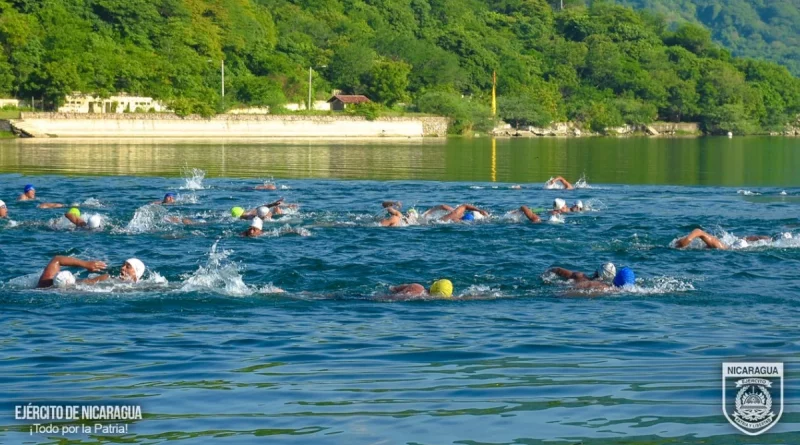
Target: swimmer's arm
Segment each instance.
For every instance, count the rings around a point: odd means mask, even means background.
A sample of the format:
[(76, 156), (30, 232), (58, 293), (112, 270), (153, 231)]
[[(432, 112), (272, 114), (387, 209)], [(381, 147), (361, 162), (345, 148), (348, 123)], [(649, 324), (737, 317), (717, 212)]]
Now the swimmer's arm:
[(548, 270), (548, 273), (549, 272), (553, 273), (562, 278), (567, 279), (572, 279), (574, 274), (574, 272), (563, 268), (557, 267)]
[(531, 209), (524, 205), (520, 207), (519, 211), (523, 213), (530, 221), (534, 223), (538, 223), (542, 221), (541, 220), (539, 216), (534, 213)]
[(553, 183), (557, 182), (561, 182), (563, 186), (567, 189), (574, 189), (574, 186), (564, 178), (562, 176), (558, 176), (552, 180)]
[(64, 215), (66, 219), (67, 219), (76, 226), (78, 227), (82, 227), (86, 226), (86, 222), (84, 220), (77, 216), (73, 214), (69, 213), (65, 213)]
[(460, 207), (462, 207), (466, 210), (472, 211), (476, 211), (480, 213), (485, 216), (488, 216), (489, 214), (487, 211), (474, 206), (469, 204), (465, 204)]
[(110, 275), (108, 274), (104, 274), (97, 277), (80, 280), (79, 282), (83, 284), (95, 284), (110, 279)]
[(425, 293), (425, 288), (421, 284), (415, 283), (405, 284), (390, 287), (389, 290), (394, 294), (420, 295)]
[(54, 256), (48, 264), (40, 277), (37, 287), (39, 288), (52, 286), (54, 277), (59, 273), (62, 266), (67, 267), (80, 267), (92, 272), (97, 272), (104, 269), (107, 267), (105, 263), (101, 261), (85, 261), (77, 258), (66, 256)]
[(64, 204), (56, 203), (42, 203), (37, 206), (37, 207), (41, 209), (45, 209), (60, 208), (64, 207)]
[(264, 205), (269, 208), (270, 208), (278, 206), (284, 201), (284, 199), (283, 197), (271, 203), (267, 204)]
[(400, 211), (393, 207), (387, 207), (386, 209), (388, 213), (389, 213), (393, 216), (394, 216), (402, 218), (403, 215), (402, 214)]

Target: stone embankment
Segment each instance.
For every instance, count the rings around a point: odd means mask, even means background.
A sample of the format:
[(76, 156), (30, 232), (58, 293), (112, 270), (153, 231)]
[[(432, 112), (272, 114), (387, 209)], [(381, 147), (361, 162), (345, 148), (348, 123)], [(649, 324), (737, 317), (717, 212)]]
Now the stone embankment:
[(236, 137), (326, 138), (437, 137), (444, 137), (447, 133), (448, 119), (441, 117), (381, 117), (372, 121), (360, 116), (333, 115), (317, 116), (267, 115), (219, 115), (208, 118), (193, 115), (185, 117), (165, 113), (149, 114), (90, 114), (68, 113), (33, 113), (23, 112), (20, 119), (9, 121), (17, 133), (29, 137), (166, 137), (189, 138), (229, 138)]

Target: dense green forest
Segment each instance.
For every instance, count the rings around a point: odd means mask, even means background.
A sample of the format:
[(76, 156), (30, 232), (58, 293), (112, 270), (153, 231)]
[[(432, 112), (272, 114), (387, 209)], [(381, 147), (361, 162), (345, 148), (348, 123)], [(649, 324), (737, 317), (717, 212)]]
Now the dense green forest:
[[(489, 107), (493, 70), (497, 70), (499, 115), (513, 125), (542, 124), (557, 120), (572, 120), (598, 131), (625, 123), (642, 124), (655, 120), (700, 121), (705, 131), (747, 133), (781, 129), (800, 113), (800, 82), (783, 67), (767, 62), (731, 58), (729, 52), (712, 43), (711, 34), (701, 26), (686, 23), (673, 29), (662, 17), (606, 2), (594, 2), (589, 8), (571, 3), (562, 12), (547, 0), (0, 0), (0, 96), (41, 97), (53, 108), (71, 91), (95, 92), (104, 95), (120, 92), (153, 96), (168, 101), (177, 111), (209, 114), (238, 104), (269, 105), (278, 113), (282, 103), (305, 100), (309, 66), (314, 70), (315, 97), (324, 98), (334, 87), (349, 93), (364, 93), (385, 108), (410, 105), (411, 110), (451, 116), (453, 132), (484, 131), (492, 126)], [(219, 63), (224, 59), (226, 67), (226, 98), (221, 99)]]
[(774, 61), (786, 66), (796, 75), (800, 75), (800, 0), (618, 0), (619, 3), (653, 11), (663, 15), (671, 24), (686, 21), (701, 23), (711, 30), (713, 39), (731, 51), (733, 55)]

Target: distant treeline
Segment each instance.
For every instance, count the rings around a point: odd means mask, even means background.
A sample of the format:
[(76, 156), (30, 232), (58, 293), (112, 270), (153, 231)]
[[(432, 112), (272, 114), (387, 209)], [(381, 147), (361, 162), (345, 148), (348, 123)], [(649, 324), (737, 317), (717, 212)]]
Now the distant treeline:
[[(314, 95), (321, 99), (333, 89), (365, 94), (385, 108), (401, 108), (453, 117), (452, 132), (484, 131), (492, 126), (489, 105), (493, 71), (497, 71), (499, 116), (515, 125), (541, 125), (554, 121), (574, 120), (595, 131), (624, 124), (645, 124), (655, 120), (700, 122), (706, 132), (750, 133), (782, 129), (800, 113), (800, 82), (783, 67), (767, 62), (732, 58), (729, 52), (712, 43), (710, 32), (698, 25), (684, 24), (673, 30), (662, 17), (606, 2), (596, 2), (589, 8), (571, 3), (561, 12), (544, 0), (0, 0), (0, 96), (43, 98), (49, 107), (56, 107), (69, 92), (78, 91), (109, 95), (119, 91), (159, 98), (170, 103), (178, 112), (210, 114), (235, 105), (268, 106), (280, 113), (282, 103), (306, 101), (309, 66), (314, 70)], [(226, 100), (220, 97), (220, 60), (226, 61)]]

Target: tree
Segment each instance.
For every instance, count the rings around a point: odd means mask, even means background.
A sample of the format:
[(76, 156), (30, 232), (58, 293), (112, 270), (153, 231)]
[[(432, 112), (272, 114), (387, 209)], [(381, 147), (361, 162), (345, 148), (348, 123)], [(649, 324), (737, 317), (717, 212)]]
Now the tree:
[(498, 98), (498, 112), (501, 119), (518, 129), (521, 126), (528, 126), (543, 127), (549, 125), (552, 121), (552, 115), (538, 102), (531, 97), (525, 96), (502, 96)]
[(367, 92), (373, 100), (390, 107), (396, 103), (407, 100), (408, 77), (411, 70), (410, 66), (406, 62), (386, 60), (376, 63), (370, 71), (367, 82)]

